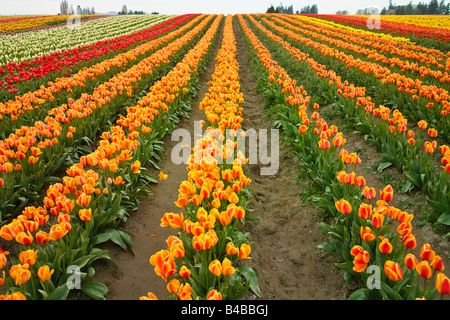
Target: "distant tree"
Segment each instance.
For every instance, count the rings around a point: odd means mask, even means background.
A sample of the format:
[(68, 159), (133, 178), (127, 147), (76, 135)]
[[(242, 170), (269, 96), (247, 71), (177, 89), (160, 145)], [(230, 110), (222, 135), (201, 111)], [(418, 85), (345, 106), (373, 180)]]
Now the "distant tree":
[(349, 11), (345, 10), (340, 10), (335, 13), (337, 14), (346, 15), (350, 14)]
[(427, 13), (433, 15), (440, 13), (438, 11), (439, 6), (438, 1), (439, 0), (431, 0), (428, 6), (428, 8)]
[(122, 9), (119, 13), (119, 14), (123, 15), (127, 15), (128, 11), (128, 10), (126, 5), (124, 5), (123, 4)]
[(92, 5), (91, 10), (91, 14), (95, 15), (96, 13), (95, 14), (95, 9)]
[(60, 11), (61, 15), (66, 15), (68, 14), (69, 6), (68, 1), (64, 0), (60, 3)]
[(273, 5), (272, 5), (267, 9), (266, 13), (275, 13), (275, 9)]

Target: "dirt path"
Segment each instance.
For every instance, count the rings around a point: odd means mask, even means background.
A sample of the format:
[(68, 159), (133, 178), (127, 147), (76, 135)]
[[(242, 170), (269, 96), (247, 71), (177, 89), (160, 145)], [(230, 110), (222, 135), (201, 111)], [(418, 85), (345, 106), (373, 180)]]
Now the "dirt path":
[[(170, 135), (164, 138), (164, 154), (159, 165), (161, 171), (168, 174), (168, 178), (153, 186), (152, 195), (140, 201), (140, 208), (132, 214), (128, 222), (122, 229), (132, 237), (135, 254), (125, 252), (120, 248), (114, 245), (107, 245), (111, 258), (117, 264), (119, 271), (115, 272), (113, 268), (103, 264), (97, 268), (96, 279), (108, 286), (109, 291), (105, 298), (109, 300), (137, 300), (141, 296), (145, 296), (148, 292), (152, 292), (160, 299), (168, 299), (169, 295), (164, 281), (154, 273), (154, 268), (149, 262), (151, 255), (167, 247), (166, 240), (170, 234), (175, 234), (171, 228), (164, 228), (160, 227), (161, 219), (166, 212), (178, 213), (182, 210), (175, 205), (178, 195), (178, 189), (182, 181), (187, 180), (187, 172), (185, 164), (176, 165), (171, 159), (171, 151), (178, 141), (171, 141)], [(206, 65), (206, 69), (199, 79), (201, 86), (196, 97), (191, 104), (192, 110), (189, 114), (190, 118), (182, 118), (177, 127), (189, 130), (191, 137), (194, 137), (194, 121), (207, 120), (204, 111), (199, 110), (199, 104), (208, 89), (208, 83), (214, 70), (215, 63), (214, 59), (220, 47), (223, 26), (212, 50), (214, 51)], [(157, 176), (159, 171), (152, 170)]]
[[(251, 187), (254, 199), (251, 205), (253, 211), (250, 215), (259, 216), (259, 220), (250, 222), (246, 226), (252, 241), (252, 260), (247, 264), (255, 270), (258, 277), (263, 299), (287, 300), (294, 299), (344, 299), (347, 290), (341, 288), (344, 283), (342, 273), (334, 271), (334, 263), (337, 258), (331, 255), (324, 255), (322, 251), (316, 248), (318, 244), (327, 241), (316, 224), (315, 215), (316, 209), (312, 206), (303, 205), (299, 193), (303, 186), (308, 181), (298, 182), (294, 180), (298, 173), (298, 163), (289, 151), (281, 146), (279, 152), (279, 171), (274, 175), (262, 175), (260, 170), (263, 166), (259, 164), (247, 165), (246, 175), (252, 179)], [(248, 59), (248, 54), (241, 36), (240, 28), (236, 19), (234, 29), (237, 41), (240, 82), (245, 102), (242, 106), (244, 110), (244, 115), (243, 129), (266, 129), (271, 130), (271, 120), (267, 119), (262, 95), (257, 92), (257, 82), (249, 66)], [(271, 141), (268, 137), (269, 148)]]

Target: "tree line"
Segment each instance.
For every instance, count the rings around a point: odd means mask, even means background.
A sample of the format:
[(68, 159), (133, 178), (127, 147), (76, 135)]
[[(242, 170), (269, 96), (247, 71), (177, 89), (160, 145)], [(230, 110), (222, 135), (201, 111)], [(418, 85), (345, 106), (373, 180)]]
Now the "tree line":
[(74, 10), (73, 4), (69, 4), (67, 0), (63, 0), (60, 4), (60, 13), (58, 14), (65, 15), (75, 15), (73, 14), (81, 15), (85, 15), (96, 14), (95, 12), (95, 8), (92, 6), (91, 8), (87, 7), (83, 8), (79, 5)]
[[(267, 9), (266, 13), (275, 13), (290, 14), (294, 14), (294, 11), (293, 5), (285, 6), (284, 5), (280, 3), (276, 8), (272, 5)], [(317, 14), (318, 12), (318, 8), (316, 4), (312, 4), (314, 5), (309, 5), (301, 8), (300, 10), (295, 10), (295, 14)]]
[(399, 15), (450, 15), (450, 3), (445, 4), (445, 0), (437, 1), (439, 0), (432, 0), (428, 3), (423, 2), (419, 2), (417, 5), (413, 5), (411, 1), (408, 5), (394, 5), (391, 0), (390, 0), (388, 8), (384, 7), (379, 14), (384, 15), (388, 14)]

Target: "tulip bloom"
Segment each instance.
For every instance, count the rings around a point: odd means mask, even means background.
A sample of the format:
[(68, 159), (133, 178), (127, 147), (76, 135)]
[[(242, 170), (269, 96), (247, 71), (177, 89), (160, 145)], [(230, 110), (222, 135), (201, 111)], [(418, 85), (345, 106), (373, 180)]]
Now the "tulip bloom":
[(450, 281), (448, 277), (446, 277), (443, 273), (439, 272), (437, 275), (436, 280), (435, 287), (437, 291), (441, 294), (450, 294)]
[(379, 213), (374, 212), (372, 216), (372, 224), (375, 228), (379, 228), (383, 226), (384, 220), (384, 215)]
[(235, 273), (235, 269), (236, 268), (232, 267), (231, 261), (227, 258), (224, 258), (223, 262), (222, 263), (222, 271), (223, 275), (227, 276), (231, 275)]
[(38, 276), (40, 279), (40, 280), (44, 282), (49, 280), (51, 279), (51, 275), (54, 273), (54, 269), (50, 270), (49, 266), (45, 265), (43, 266), (41, 266), (38, 271)]
[(363, 193), (366, 199), (370, 200), (374, 198), (375, 198), (376, 194), (376, 192), (374, 188), (370, 188), (366, 186), (365, 188), (364, 186)]
[(166, 286), (167, 290), (172, 294), (178, 293), (180, 286), (180, 281), (177, 279), (172, 279)]
[(251, 251), (251, 246), (245, 243), (241, 245), (240, 250), (238, 254), (238, 257), (243, 260), (246, 259), (251, 259), (251, 258), (247, 256), (249, 255)]
[(92, 209), (80, 209), (79, 212), (79, 216), (81, 220), (86, 222), (91, 220), (92, 216)]
[(366, 251), (361, 247), (362, 246), (357, 245), (353, 247), (352, 248), (350, 252), (354, 257), (355, 257), (353, 261), (354, 266), (353, 269), (356, 272), (361, 272), (365, 270), (369, 261), (370, 261), (370, 254)]
[(368, 219), (371, 217), (372, 213), (372, 205), (364, 204), (366, 203), (361, 203), (360, 207), (358, 210), (358, 215), (359, 215), (361, 219)]
[(168, 250), (162, 250), (151, 256), (150, 260), (150, 264), (152, 264), (155, 268), (155, 273), (160, 276), (165, 280), (176, 272), (176, 266), (174, 258), (170, 253)]
[(182, 266), (179, 271), (179, 275), (184, 278), (188, 278), (189, 277), (191, 273), (189, 269), (185, 266)]
[(192, 291), (191, 287), (189, 283), (187, 283), (185, 284), (180, 286), (179, 292), (178, 292), (177, 296), (179, 300), (192, 300)]
[(392, 200), (393, 196), (393, 192), (394, 192), (392, 187), (390, 186), (392, 185), (388, 185), (381, 191), (380, 192), (380, 198), (385, 201), (388, 202)]
[(414, 234), (409, 233), (405, 235), (402, 240), (406, 248), (413, 250), (416, 248), (417, 244), (416, 238)]
[(168, 175), (163, 173), (164, 172), (160, 171), (159, 176), (160, 179), (163, 180), (167, 179), (168, 177)]
[(158, 299), (155, 294), (154, 294), (150, 292), (146, 295), (148, 296), (142, 296), (138, 299), (143, 300), (158, 300)]
[(443, 261), (441, 257), (437, 255), (435, 255), (432, 260), (430, 264), (430, 265), (433, 269), (437, 271), (441, 271), (441, 273), (444, 269)]
[(19, 256), (19, 258), (22, 263), (23, 264), (34, 265), (36, 261), (37, 257), (37, 251), (29, 250), (25, 250), (27, 251), (22, 251)]
[(435, 254), (435, 253), (431, 248), (431, 246), (427, 243), (425, 243), (421, 248), (419, 255), (421, 259), (426, 260), (431, 260), (434, 258)]
[(361, 226), (360, 233), (361, 235), (361, 239), (368, 242), (374, 240), (375, 238), (375, 236), (372, 231), (369, 227), (363, 228), (365, 227)]
[(226, 251), (228, 255), (233, 255), (239, 253), (239, 249), (235, 247), (233, 243), (231, 242), (229, 242), (226, 247)]
[(349, 202), (344, 199), (340, 199), (342, 200), (338, 200), (335, 204), (336, 209), (343, 214), (347, 214), (351, 213), (352, 209), (352, 208)]
[(403, 272), (399, 264), (395, 262), (389, 260), (385, 262), (384, 269), (385, 273), (390, 280), (394, 281), (398, 281), (403, 279)]
[(415, 269), (418, 263), (418, 261), (415, 255), (411, 253), (410, 253), (405, 256), (404, 261), (405, 265), (408, 269), (413, 270)]
[(169, 226), (175, 229), (179, 229), (183, 224), (184, 217), (182, 213), (178, 214), (172, 213), (165, 213), (163, 217), (161, 219), (161, 227), (165, 227)]
[(417, 271), (419, 275), (425, 278), (430, 278), (432, 275), (432, 271), (428, 261), (424, 260), (420, 262), (419, 262), (416, 267), (416, 271)]
[(386, 238), (382, 238), (382, 240), (379, 245), (379, 249), (381, 253), (386, 254), (388, 254), (392, 252), (393, 248), (392, 244), (388, 241), (390, 240)]
[(7, 261), (6, 255), (10, 254), (9, 253), (9, 251), (2, 251), (4, 250), (0, 248), (0, 269), (1, 269), (6, 265)]
[(217, 277), (219, 277), (222, 273), (222, 266), (220, 262), (216, 259), (217, 260), (212, 261), (209, 266), (208, 268), (211, 272), (212, 273)]
[(208, 294), (206, 298), (208, 300), (222, 300), (222, 294), (218, 291), (214, 289), (212, 290), (208, 293)]

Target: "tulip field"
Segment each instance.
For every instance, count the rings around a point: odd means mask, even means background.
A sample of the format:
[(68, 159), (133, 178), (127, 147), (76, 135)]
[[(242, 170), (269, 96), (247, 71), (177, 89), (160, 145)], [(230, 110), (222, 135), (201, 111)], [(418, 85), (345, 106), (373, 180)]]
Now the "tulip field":
[[(67, 16), (0, 16), (0, 300), (126, 299), (131, 300), (256, 300), (321, 299), (382, 300), (448, 300), (450, 282), (446, 268), (450, 259), (450, 74), (450, 23), (440, 16), (381, 16), (380, 29), (369, 28), (368, 16), (308, 14), (188, 14), (180, 15), (148, 14), (111, 16), (83, 15), (79, 26), (66, 26)], [(279, 133), (279, 140), (270, 140), (270, 154), (280, 164), (276, 173), (266, 176), (259, 170), (265, 167), (261, 129)], [(177, 129), (194, 134), (181, 148), (186, 162), (174, 163)], [(260, 164), (250, 162), (253, 141), (258, 143)], [(202, 136), (195, 135), (195, 125), (202, 127)]]

